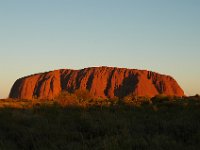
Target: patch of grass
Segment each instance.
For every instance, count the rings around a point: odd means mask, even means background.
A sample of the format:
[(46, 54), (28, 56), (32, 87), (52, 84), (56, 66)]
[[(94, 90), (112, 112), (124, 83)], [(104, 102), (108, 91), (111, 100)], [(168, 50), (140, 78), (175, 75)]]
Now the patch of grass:
[[(74, 150), (81, 149), (103, 149), (107, 150), (114, 149), (127, 149), (158, 150), (181, 149), (186, 150), (191, 149), (192, 150), (200, 149), (200, 100), (196, 98), (194, 99), (186, 98), (160, 102), (146, 103), (137, 106), (124, 104), (122, 100), (117, 103), (113, 103), (113, 100), (105, 100), (99, 99), (98, 102), (102, 104), (105, 103), (110, 103), (109, 107), (106, 105), (96, 105), (88, 107), (81, 107), (81, 105), (68, 105), (62, 106), (58, 103), (55, 103), (51, 101), (35, 102), (36, 101), (16, 100), (15, 105), (9, 105), (9, 101), (14, 104), (14, 100), (4, 100), (0, 101), (0, 104), (7, 103), (5, 107), (0, 108), (0, 149), (18, 149), (22, 150), (29, 149), (36, 150), (51, 149), (55, 150), (66, 149)], [(16, 105), (24, 105), (27, 101), (27, 105), (22, 107), (16, 107)], [(98, 101), (91, 100), (90, 102), (96, 103)]]

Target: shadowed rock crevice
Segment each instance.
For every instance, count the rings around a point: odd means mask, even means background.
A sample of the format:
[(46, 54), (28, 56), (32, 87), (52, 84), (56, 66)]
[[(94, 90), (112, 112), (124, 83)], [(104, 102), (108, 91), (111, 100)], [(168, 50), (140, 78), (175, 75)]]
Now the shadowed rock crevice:
[(91, 73), (86, 84), (86, 89), (90, 91), (92, 86), (93, 78), (94, 80), (94, 73)]
[(12, 98), (30, 99), (34, 98), (43, 99), (52, 99), (58, 95), (62, 91), (67, 91), (72, 93), (76, 90), (88, 90), (90, 94), (96, 98), (112, 98), (117, 97), (121, 98), (130, 94), (133, 94), (137, 96), (145, 96), (152, 97), (158, 94), (163, 94), (171, 96), (184, 96), (184, 92), (178, 84), (172, 77), (145, 70), (128, 69), (124, 68), (102, 67), (93, 67), (80, 70), (73, 70), (65, 69), (48, 72), (28, 76), (17, 80), (11, 89), (9, 97)]
[(107, 81), (107, 86), (104, 91), (105, 96), (108, 96), (109, 98), (111, 97), (107, 95), (109, 95), (109, 89), (111, 88), (113, 75), (115, 71), (115, 70), (114, 68), (111, 72)]
[(120, 98), (122, 98), (128, 95), (133, 93), (135, 91), (138, 81), (137, 75), (130, 75), (129, 77), (125, 78), (124, 79), (122, 84), (119, 88), (115, 89), (115, 95)]
[(44, 78), (44, 76), (41, 76), (37, 82), (34, 89), (34, 92), (32, 96), (34, 98), (39, 98), (40, 96), (41, 91), (40, 93), (40, 91), (43, 84), (45, 84), (45, 83), (47, 79)]
[(73, 89), (71, 87), (70, 88), (68, 84), (69, 84), (70, 77), (72, 76), (73, 72), (74, 71), (68, 70), (61, 70), (60, 75), (61, 73), (60, 79), (60, 83), (62, 90), (67, 91), (71, 93), (72, 93)]

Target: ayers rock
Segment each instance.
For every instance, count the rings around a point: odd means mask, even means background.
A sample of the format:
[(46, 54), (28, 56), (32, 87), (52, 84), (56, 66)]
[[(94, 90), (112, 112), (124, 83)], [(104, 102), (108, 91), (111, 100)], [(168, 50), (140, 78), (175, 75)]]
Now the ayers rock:
[(36, 97), (39, 99), (53, 99), (63, 91), (67, 91), (71, 93), (78, 89), (81, 90), (88, 90), (93, 97), (94, 98), (111, 98), (118, 97), (120, 98), (132, 94), (139, 96), (146, 96), (151, 97), (155, 96), (159, 94), (163, 94), (171, 96), (177, 96), (179, 97), (184, 96), (184, 92), (175, 80), (171, 77), (166, 75), (162, 75), (151, 71), (131, 69), (110, 67), (94, 67), (90, 68), (86, 68), (81, 70), (76, 70), (64, 69), (52, 71), (49, 72), (36, 74), (21, 78), (16, 81), (11, 89), (9, 97), (12, 98), (28, 99), (32, 99)]

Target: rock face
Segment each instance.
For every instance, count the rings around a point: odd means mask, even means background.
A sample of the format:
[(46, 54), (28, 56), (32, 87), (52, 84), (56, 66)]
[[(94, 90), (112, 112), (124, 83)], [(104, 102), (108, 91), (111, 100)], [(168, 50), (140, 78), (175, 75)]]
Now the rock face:
[(130, 69), (109, 67), (93, 67), (91, 68), (87, 68), (80, 70), (73, 70), (65, 69), (42, 73), (29, 76), (18, 79), (14, 84), (10, 92), (9, 98), (31, 99), (35, 98), (42, 99), (52, 99), (56, 97), (62, 91), (67, 91), (73, 93), (76, 89), (83, 90), (88, 90), (93, 97), (94, 98), (106, 98), (123, 97), (132, 94), (139, 96), (145, 96), (152, 97), (159, 94), (163, 94), (173, 96), (184, 96), (184, 92), (178, 84), (172, 77), (164, 75), (159, 74), (154, 72), (143, 70)]

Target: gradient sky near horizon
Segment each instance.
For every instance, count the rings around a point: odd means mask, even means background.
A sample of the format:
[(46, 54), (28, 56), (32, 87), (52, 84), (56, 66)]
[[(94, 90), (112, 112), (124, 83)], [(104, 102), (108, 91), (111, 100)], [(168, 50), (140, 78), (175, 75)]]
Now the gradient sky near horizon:
[(0, 5), (0, 98), (7, 98), (11, 87), (15, 80), (21, 77), (35, 73), (64, 68), (70, 68), (77, 69), (94, 66), (111, 66), (141, 69), (146, 69), (173, 76), (178, 82), (184, 90), (187, 95), (200, 94), (200, 0), (33, 0), (1, 0)]

